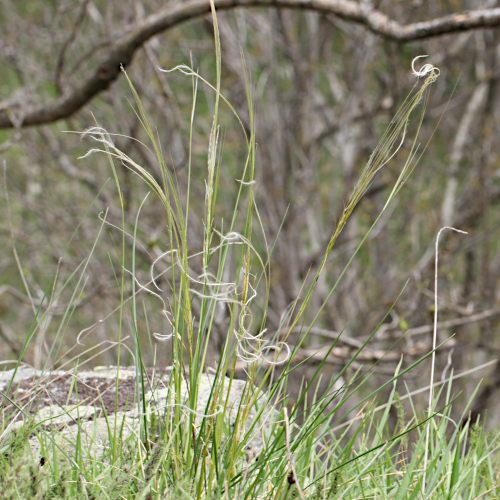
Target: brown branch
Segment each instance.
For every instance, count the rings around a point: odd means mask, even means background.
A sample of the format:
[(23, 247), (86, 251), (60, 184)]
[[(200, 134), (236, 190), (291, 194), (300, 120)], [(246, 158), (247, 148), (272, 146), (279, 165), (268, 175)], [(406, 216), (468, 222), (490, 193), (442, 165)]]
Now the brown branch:
[[(415, 357), (421, 357), (428, 353), (432, 348), (428, 342), (421, 341), (416, 343), (411, 347), (396, 352), (379, 349), (373, 350), (366, 348), (359, 352), (354, 349), (350, 349), (346, 347), (332, 347), (326, 346), (319, 348), (299, 348), (294, 355), (293, 360), (294, 364), (310, 361), (318, 363), (326, 362), (324, 363), (335, 364), (352, 360), (356, 355), (356, 361), (361, 362), (397, 362), (401, 359), (401, 355)], [(280, 363), (287, 361), (287, 353), (282, 353), (275, 359), (262, 359), (262, 366), (269, 366), (273, 363), (279, 362)], [(450, 338), (445, 344), (440, 347), (439, 352), (441, 352), (455, 348), (458, 342), (454, 339)], [(235, 370), (244, 370), (248, 364), (244, 361), (238, 360), (235, 366)], [(295, 350), (294, 346), (289, 346), (291, 351)]]
[(0, 321), (0, 338), (4, 340), (4, 341), (16, 357), (19, 358), (22, 354), (22, 346), (17, 339), (16, 334), (8, 325)]
[[(121, 64), (125, 67), (131, 62), (134, 54), (143, 44), (154, 36), (185, 22), (204, 15), (210, 12), (209, 0), (189, 0), (173, 6), (169, 4), (155, 14), (146, 18), (141, 25), (128, 31), (114, 43), (107, 56), (98, 67), (82, 84), (53, 102), (33, 109), (9, 109), (0, 111), (0, 128), (24, 127), (49, 123), (71, 116), (119, 77)], [(233, 9), (239, 7), (275, 7), (314, 11), (332, 14), (349, 21), (361, 24), (371, 31), (385, 38), (404, 42), (472, 29), (500, 26), (500, 8), (487, 9), (458, 13), (427, 21), (405, 25), (401, 24), (379, 11), (363, 3), (358, 3), (352, 0), (215, 0), (216, 9), (220, 11)]]
[(77, 36), (78, 30), (82, 24), (85, 19), (86, 15), (87, 7), (90, 0), (83, 0), (77, 19), (75, 23), (72, 31), (67, 39), (63, 45), (57, 60), (54, 80), (56, 89), (59, 95), (62, 94), (61, 80), (62, 74), (64, 68), (66, 55), (67, 51), (71, 45), (75, 40)]
[[(453, 320), (445, 321), (438, 323), (437, 327), (440, 329), (452, 328), (457, 326), (461, 326), (467, 324), (482, 321), (489, 318), (500, 315), (500, 310), (494, 309), (490, 310), (486, 310), (466, 317)], [(433, 332), (433, 325), (425, 325), (418, 327), (414, 328), (410, 328), (409, 332), (413, 335), (428, 333)]]
[[(356, 361), (375, 362), (396, 362), (400, 360), (402, 355), (415, 357), (427, 354), (432, 349), (428, 342), (418, 342), (413, 346), (399, 351), (373, 350), (365, 348), (357, 354)], [(307, 360), (313, 360), (320, 362), (324, 360), (327, 353), (329, 352), (326, 362), (334, 363), (339, 359), (344, 361), (351, 360), (356, 354), (355, 350), (344, 347), (337, 347), (331, 348), (327, 346), (320, 349), (308, 348), (299, 348), (294, 358), (294, 362), (301, 362)], [(457, 343), (454, 339), (450, 339), (440, 348), (440, 352), (456, 347)]]

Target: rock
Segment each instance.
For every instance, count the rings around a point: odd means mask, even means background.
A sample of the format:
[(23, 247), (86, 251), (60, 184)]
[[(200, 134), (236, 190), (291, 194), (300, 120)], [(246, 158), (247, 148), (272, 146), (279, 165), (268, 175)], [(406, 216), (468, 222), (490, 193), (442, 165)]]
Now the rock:
[[(110, 367), (84, 371), (79, 371), (75, 374), (63, 371), (56, 371), (46, 374), (32, 368), (19, 367), (15, 376), (8, 398), (4, 400), (3, 415), (10, 414), (5, 421), (10, 422), (1, 437), (20, 428), (27, 420), (34, 419), (36, 431), (30, 439), (31, 450), (44, 457), (54, 444), (71, 452), (79, 438), (84, 450), (94, 457), (102, 456), (111, 444), (110, 436), (121, 434), (124, 441), (134, 435), (138, 446), (141, 446), (140, 424), (143, 413), (137, 402), (135, 369)], [(148, 388), (146, 392), (146, 413), (148, 422), (172, 415), (174, 398), (173, 388), (169, 386), (172, 371), (171, 367), (160, 374), (150, 369), (146, 371), (145, 383)], [(222, 401), (227, 402), (225, 416), (226, 429), (233, 429), (236, 420), (247, 381), (225, 378)], [(204, 418), (211, 418), (207, 406), (215, 379), (213, 374), (203, 374), (200, 383), (195, 422), (196, 430), (200, 427)], [(251, 438), (247, 441), (245, 449), (247, 460), (254, 458), (263, 446), (261, 425), (256, 425)], [(240, 437), (244, 435), (256, 418), (259, 405), (265, 399), (262, 394), (250, 410)], [(0, 373), (0, 393), (5, 395), (15, 371), (11, 370)], [(184, 406), (188, 400), (188, 384), (182, 379), (180, 399), (182, 403), (180, 407), (184, 418), (190, 411)], [(222, 408), (212, 408), (212, 416), (216, 412)]]

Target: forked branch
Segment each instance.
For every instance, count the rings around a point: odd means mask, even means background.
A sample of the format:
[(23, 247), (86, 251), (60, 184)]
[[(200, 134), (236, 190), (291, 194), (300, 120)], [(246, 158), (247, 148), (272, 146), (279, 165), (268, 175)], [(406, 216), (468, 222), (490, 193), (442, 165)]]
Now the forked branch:
[[(23, 127), (51, 123), (71, 116), (89, 102), (96, 95), (110, 86), (120, 76), (120, 67), (129, 65), (136, 51), (154, 36), (188, 21), (210, 13), (210, 4), (208, 0), (188, 0), (174, 5), (169, 4), (154, 14), (148, 17), (138, 26), (131, 29), (115, 41), (96, 69), (86, 77), (80, 85), (69, 90), (59, 98), (45, 105), (26, 108), (21, 105), (0, 110), (0, 128)], [(361, 24), (371, 31), (385, 38), (402, 42), (433, 37), (456, 32), (481, 28), (495, 27), (500, 25), (500, 8), (486, 9), (458, 13), (418, 23), (402, 24), (366, 3), (346, 0), (215, 0), (215, 7), (220, 11), (233, 9), (239, 7), (273, 7), (309, 10), (335, 15), (345, 20)]]

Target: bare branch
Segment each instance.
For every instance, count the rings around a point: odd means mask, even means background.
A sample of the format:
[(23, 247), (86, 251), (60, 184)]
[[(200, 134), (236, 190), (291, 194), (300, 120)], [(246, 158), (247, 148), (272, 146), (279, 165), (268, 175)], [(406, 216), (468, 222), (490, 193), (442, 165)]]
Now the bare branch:
[(78, 31), (84, 20), (86, 16), (86, 12), (89, 0), (83, 0), (81, 5), (79, 14), (73, 28), (69, 36), (65, 42), (57, 59), (55, 75), (54, 81), (58, 94), (62, 94), (61, 80), (62, 74), (64, 68), (66, 53), (69, 48), (76, 38)]
[[(85, 79), (82, 84), (49, 104), (33, 108), (8, 109), (0, 111), (0, 128), (24, 127), (49, 123), (71, 116), (85, 105), (96, 95), (110, 86), (119, 77), (121, 65), (125, 67), (132, 61), (134, 53), (147, 41), (156, 35), (188, 21), (209, 13), (211, 4), (206, 0), (189, 0), (173, 6), (169, 4), (154, 14), (146, 18), (140, 26), (131, 29), (113, 43), (112, 47), (94, 72)], [(368, 5), (349, 0), (216, 0), (215, 5), (218, 10), (229, 10), (239, 7), (274, 7), (309, 10), (336, 15), (345, 20), (361, 24), (371, 31), (385, 38), (404, 42), (467, 30), (500, 26), (500, 8), (486, 9), (459, 13), (438, 18), (429, 21), (403, 25)]]
[[(326, 346), (319, 348), (301, 348), (297, 349), (293, 359), (294, 363), (301, 363), (307, 361), (313, 361), (319, 363), (323, 362), (333, 364), (338, 364), (339, 360), (342, 362), (347, 362), (356, 356), (356, 362), (396, 362), (401, 359), (401, 355), (415, 357), (421, 357), (428, 353), (431, 348), (428, 342), (424, 341), (416, 342), (413, 346), (397, 351), (389, 351), (381, 349), (371, 350), (366, 347), (361, 351), (357, 352), (353, 349), (346, 347), (332, 347)], [(261, 362), (263, 366), (268, 366), (273, 363), (286, 361), (286, 354), (282, 353), (275, 359), (265, 359)], [(457, 346), (457, 341), (451, 337), (445, 344), (440, 347), (440, 352), (452, 349)], [(246, 362), (238, 360), (236, 363), (236, 370), (243, 370), (248, 366)], [(295, 346), (289, 346), (291, 351), (295, 351)]]
[(474, 118), (484, 105), (490, 85), (490, 81), (481, 81), (475, 89), (460, 122), (451, 151), (451, 155), (449, 167), (449, 171), (444, 199), (442, 205), (442, 224), (448, 226), (452, 224), (455, 218), (456, 193), (458, 188), (459, 180), (459, 168), (465, 153), (467, 145), (471, 138), (470, 130), (474, 122)]
[[(500, 314), (500, 310), (494, 309), (484, 311), (462, 318), (446, 321), (441, 322), (436, 325), (438, 329), (452, 328), (458, 326), (478, 322), (496, 316)], [(433, 331), (433, 325), (424, 325), (419, 327), (409, 329), (412, 335), (418, 335), (431, 332)]]

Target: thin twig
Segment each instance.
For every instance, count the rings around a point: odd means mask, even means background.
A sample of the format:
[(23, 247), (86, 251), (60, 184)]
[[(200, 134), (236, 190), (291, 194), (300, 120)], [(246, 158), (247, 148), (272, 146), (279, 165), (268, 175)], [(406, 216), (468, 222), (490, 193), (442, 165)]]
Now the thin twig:
[(81, 5), (80, 10), (72, 30), (69, 36), (64, 43), (57, 60), (54, 81), (56, 89), (59, 95), (63, 95), (63, 90), (61, 84), (61, 78), (64, 68), (66, 55), (67, 51), (76, 38), (78, 30), (81, 25), (85, 19), (87, 10), (87, 7), (90, 0), (83, 0)]
[[(500, 309), (489, 309), (472, 315), (457, 319), (440, 322), (437, 325), (438, 330), (450, 328), (467, 324), (481, 321), (489, 318), (495, 316), (500, 315)], [(433, 331), (434, 327), (430, 325), (424, 325), (422, 326), (408, 329), (412, 336), (417, 335), (428, 333)]]

